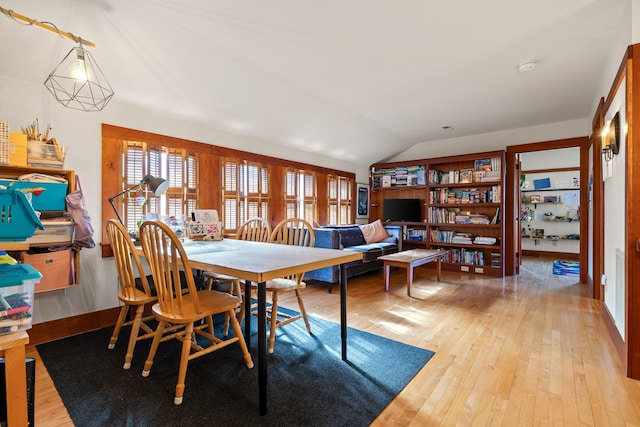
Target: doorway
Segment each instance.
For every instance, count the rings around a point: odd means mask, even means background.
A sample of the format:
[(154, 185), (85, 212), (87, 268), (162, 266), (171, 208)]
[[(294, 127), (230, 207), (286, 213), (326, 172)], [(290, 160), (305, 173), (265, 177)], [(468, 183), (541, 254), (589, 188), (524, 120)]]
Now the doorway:
[[(541, 256), (550, 259), (549, 271), (555, 270), (560, 274), (571, 274), (575, 272), (576, 264), (580, 266), (578, 279), (582, 283), (587, 283), (587, 245), (588, 235), (586, 231), (587, 217), (587, 167), (584, 160), (588, 141), (587, 137), (567, 139), (511, 146), (507, 147), (506, 206), (506, 218), (514, 218), (513, 224), (507, 226), (505, 232), (506, 240), (505, 244), (506, 252), (505, 266), (507, 275), (518, 275), (525, 255)], [(568, 262), (554, 265), (555, 260)]]

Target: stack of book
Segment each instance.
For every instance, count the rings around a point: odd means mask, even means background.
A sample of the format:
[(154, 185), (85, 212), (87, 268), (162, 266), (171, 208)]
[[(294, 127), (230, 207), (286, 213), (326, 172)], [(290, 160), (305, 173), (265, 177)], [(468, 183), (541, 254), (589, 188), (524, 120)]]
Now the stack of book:
[(477, 236), (474, 240), (474, 244), (485, 245), (494, 245), (496, 242), (496, 238), (494, 237)]
[(472, 244), (473, 240), (473, 238), (472, 234), (468, 233), (464, 233), (456, 232), (453, 236), (451, 240), (451, 243), (462, 244)]

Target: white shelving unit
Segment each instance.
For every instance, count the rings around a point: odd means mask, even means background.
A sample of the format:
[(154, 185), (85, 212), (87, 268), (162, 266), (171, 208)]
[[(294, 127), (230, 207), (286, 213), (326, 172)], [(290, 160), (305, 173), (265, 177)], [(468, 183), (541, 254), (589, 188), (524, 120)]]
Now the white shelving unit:
[[(554, 172), (527, 175), (528, 187), (521, 190), (522, 201), (521, 206), (521, 227), (522, 249), (535, 251), (573, 253), (578, 254), (580, 249), (579, 239), (580, 227), (580, 190), (576, 172)], [(550, 187), (536, 189), (534, 184), (535, 180), (549, 178)]]

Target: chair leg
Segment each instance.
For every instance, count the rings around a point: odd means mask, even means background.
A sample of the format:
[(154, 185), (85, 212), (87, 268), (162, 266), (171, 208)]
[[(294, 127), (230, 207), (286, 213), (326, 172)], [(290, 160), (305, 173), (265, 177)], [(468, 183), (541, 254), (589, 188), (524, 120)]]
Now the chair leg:
[(234, 315), (230, 317), (230, 322), (234, 331), (236, 337), (239, 337), (238, 342), (240, 346), (246, 364), (249, 369), (253, 368), (254, 364), (245, 342), (239, 323), (236, 319)]
[(117, 321), (114, 327), (114, 330), (111, 337), (108, 345), (108, 349), (114, 349), (122, 326), (124, 322), (129, 310), (129, 304), (124, 304), (121, 308)]
[(191, 336), (194, 328), (193, 322), (186, 326), (184, 339), (182, 341), (182, 347), (180, 363), (178, 375), (178, 381), (176, 387), (174, 402), (175, 405), (180, 405), (183, 401), (183, 397), (185, 386), (185, 381), (191, 346), (191, 341), (187, 338)]
[(295, 292), (298, 302), (299, 308), (305, 323), (307, 329), (310, 334), (311, 334), (311, 327), (309, 322), (304, 304), (300, 293), (299, 289), (296, 289)]
[(278, 292), (272, 292), (272, 299), (271, 314), (269, 318), (270, 326), (269, 346), (268, 349), (269, 353), (274, 353), (275, 337), (275, 333), (277, 325), (278, 320), (277, 316), (278, 302)]
[[(240, 298), (241, 302), (239, 313), (243, 313), (242, 306), (242, 293), (240, 285), (240, 281), (238, 279), (229, 282), (229, 287), (227, 292), (233, 295), (234, 294)], [(225, 317), (223, 329), (223, 336), (226, 337), (228, 336), (229, 327), (229, 323), (230, 319), (228, 314), (225, 314)]]
[(123, 369), (128, 369), (130, 368), (135, 346), (138, 339), (138, 336), (142, 320), (142, 316), (144, 309), (144, 305), (138, 305), (136, 310), (135, 317), (132, 323), (128, 346), (123, 367)]
[(144, 367), (142, 374), (143, 377), (148, 377), (159, 345), (164, 334), (164, 330), (167, 324), (168, 323), (164, 321), (160, 321), (156, 330), (149, 352), (147, 359), (145, 362)]

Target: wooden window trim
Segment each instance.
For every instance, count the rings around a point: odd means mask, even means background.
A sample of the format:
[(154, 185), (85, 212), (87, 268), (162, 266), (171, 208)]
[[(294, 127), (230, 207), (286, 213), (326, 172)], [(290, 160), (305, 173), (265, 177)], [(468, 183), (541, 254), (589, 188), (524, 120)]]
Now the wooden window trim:
[[(338, 170), (224, 147), (107, 124), (102, 124), (102, 217), (101, 226), (103, 231), (107, 220), (116, 217), (109, 203), (108, 198), (118, 193), (117, 180), (112, 179), (122, 171), (120, 152), (123, 140), (132, 140), (160, 145), (170, 148), (179, 148), (198, 153), (198, 199), (199, 207), (219, 206), (222, 201), (222, 185), (212, 185), (212, 183), (220, 183), (221, 170), (220, 157), (233, 157), (269, 165), (271, 170), (269, 188), (271, 202), (269, 208), (270, 222), (274, 225), (284, 218), (283, 205), (283, 187), (284, 171), (288, 168), (295, 168), (316, 172), (318, 222), (322, 224), (328, 220), (328, 204), (326, 175), (338, 175), (354, 181), (351, 189), (355, 188), (355, 173)], [(112, 256), (106, 233), (102, 233), (102, 242), (103, 256)], [(355, 215), (352, 208), (351, 221), (355, 222)], [(356, 194), (352, 194), (352, 201)]]

